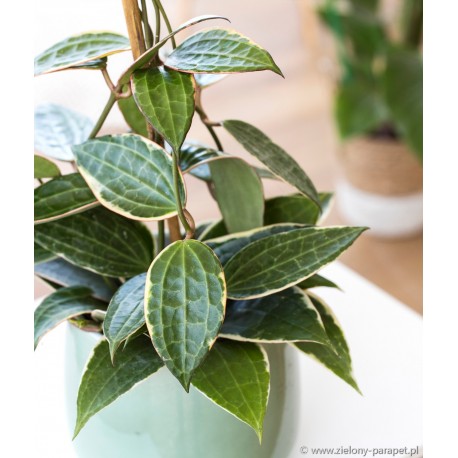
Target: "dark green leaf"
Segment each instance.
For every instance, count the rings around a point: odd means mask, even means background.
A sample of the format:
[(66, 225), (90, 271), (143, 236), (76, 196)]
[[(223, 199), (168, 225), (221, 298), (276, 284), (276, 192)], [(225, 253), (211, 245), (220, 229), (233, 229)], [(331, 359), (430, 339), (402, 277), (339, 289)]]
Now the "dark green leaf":
[(34, 142), (36, 150), (46, 155), (60, 160), (71, 161), (74, 159), (71, 147), (86, 140), (92, 130), (93, 124), (90, 119), (64, 107), (56, 104), (45, 104), (37, 107), (35, 111), (34, 126)]
[(144, 311), (145, 281), (146, 277), (146, 273), (137, 276), (124, 283), (115, 294), (111, 300), (105, 318), (103, 326), (104, 334), (108, 341), (110, 346), (110, 352), (112, 360), (114, 360), (114, 354), (121, 343), (145, 324)]
[(295, 230), (302, 227), (296, 224), (280, 224), (259, 228), (249, 231), (227, 235), (215, 238), (206, 239), (205, 242), (215, 253), (223, 266), (237, 253), (251, 243), (257, 240), (276, 234)]
[(312, 276), (301, 282), (297, 284), (298, 287), (305, 290), (317, 287), (327, 287), (340, 289), (338, 285), (324, 277), (318, 274), (316, 274)]
[(264, 224), (267, 225), (282, 223), (294, 223), (310, 225), (315, 225), (326, 216), (332, 201), (333, 193), (320, 193), (318, 195), (321, 205), (322, 211), (321, 216), (318, 208), (310, 199), (303, 195), (298, 194), (276, 197), (266, 200), (265, 205)]
[(93, 208), (99, 204), (95, 197), (80, 174), (76, 173), (58, 177), (34, 189), (34, 220), (36, 224), (48, 222), (57, 219), (61, 218)]
[(203, 231), (202, 232), (199, 237), (199, 240), (203, 241), (223, 236), (228, 234), (228, 232), (226, 228), (223, 220), (219, 220), (219, 221), (214, 222), (210, 225)]
[(105, 407), (127, 392), (137, 384), (159, 370), (164, 365), (155, 351), (149, 339), (145, 336), (144, 338), (140, 337), (134, 340), (123, 350), (118, 352), (116, 363), (113, 367), (110, 355), (108, 342), (103, 339), (96, 345), (84, 372), (79, 389), (77, 403), (77, 419), (74, 434), (74, 439), (90, 418)]
[(155, 259), (148, 272), (145, 294), (145, 315), (149, 333), (156, 349), (166, 365), (188, 392), (191, 378), (194, 372), (202, 362), (215, 341), (224, 317), (226, 297), (226, 285), (221, 265), (212, 250), (201, 242), (195, 240), (175, 241), (162, 251)]
[(302, 193), (307, 196), (320, 206), (319, 199), (315, 187), (309, 178), (301, 168), (297, 162), (280, 147), (274, 143), (263, 133), (259, 129), (244, 122), (235, 120), (229, 120), (221, 123), (231, 135), (251, 154), (263, 163), (268, 169), (288, 183), (296, 187)]
[(100, 274), (115, 277), (130, 277), (145, 272), (151, 263), (154, 249), (152, 236), (147, 228), (139, 222), (126, 219), (100, 207), (67, 218), (44, 224), (35, 226), (35, 239), (40, 245), (71, 263)]
[(260, 441), (262, 437), (263, 423), (268, 401), (270, 381), (269, 365), (266, 353), (261, 347), (253, 343), (218, 340), (213, 347), (202, 366), (195, 373), (192, 383), (196, 388), (215, 403), (254, 429)]
[(211, 181), (211, 175), (209, 165), (208, 165), (210, 161), (223, 157), (230, 157), (230, 156), (211, 148), (202, 145), (189, 142), (185, 142), (180, 151), (180, 167), (183, 173), (190, 173), (200, 179), (207, 181)]
[[(130, 219), (147, 220), (157, 220), (169, 218), (177, 214), (177, 205), (174, 194), (173, 169), (172, 160), (169, 154), (162, 148), (153, 142), (138, 135), (132, 134), (97, 137), (73, 148), (79, 170), (98, 199), (105, 207)], [(182, 203), (186, 200), (184, 184), (180, 178), (180, 188)]]
[(57, 165), (51, 161), (43, 157), (34, 154), (34, 178), (39, 179), (56, 177), (60, 175), (60, 171)]
[(56, 255), (50, 251), (45, 249), (35, 242), (34, 245), (34, 264), (36, 265), (56, 258)]
[(57, 43), (40, 54), (35, 59), (35, 75), (53, 72), (76, 66), (117, 53), (129, 50), (130, 48), (129, 40), (125, 37), (115, 33), (103, 32), (97, 32), (93, 33), (87, 33), (70, 37)]
[(107, 57), (104, 57), (104, 58), (92, 60), (85, 63), (76, 65), (71, 67), (68, 68), (70, 69), (75, 69), (96, 70), (100, 70), (107, 67)]
[(217, 28), (200, 31), (188, 38), (175, 49), (166, 59), (165, 65), (183, 72), (200, 73), (232, 73), (270, 70), (282, 76), (281, 71), (275, 63), (269, 53), (247, 38), (235, 31)]
[(191, 125), (194, 112), (194, 101), (195, 89), (193, 79), (191, 75), (181, 73), (161, 67), (154, 67), (144, 70), (136, 70), (132, 76), (132, 89), (134, 98), (141, 111), (159, 134), (163, 136), (175, 151), (179, 150)]
[(262, 183), (255, 171), (244, 160), (237, 158), (228, 158), (210, 162), (210, 167), (212, 179), (214, 185), (215, 197), (223, 217), (224, 222), (226, 227), (230, 233), (239, 232), (253, 229), (263, 225), (264, 207), (264, 199)]
[(83, 285), (88, 286), (92, 291), (92, 296), (106, 302), (109, 302), (117, 286), (114, 279), (105, 278), (95, 273), (81, 268), (69, 263), (63, 259), (58, 258), (53, 260), (36, 265), (34, 269), (35, 274), (49, 283), (63, 287)]
[(251, 300), (231, 301), (228, 305), (225, 320), (220, 335), (224, 337), (237, 340), (272, 343), (278, 343), (296, 341), (308, 341), (324, 345), (329, 345), (328, 338), (318, 313), (310, 299), (300, 288), (292, 287), (265, 297)]
[(148, 136), (147, 123), (144, 116), (139, 109), (132, 95), (131, 97), (119, 99), (118, 101), (118, 105), (123, 116), (126, 122), (132, 130), (135, 133), (147, 138)]
[(34, 346), (36, 348), (41, 338), (48, 332), (62, 322), (72, 317), (90, 312), (93, 310), (104, 307), (103, 303), (97, 301), (91, 297), (92, 291), (88, 288), (80, 286), (72, 286), (74, 287), (62, 288), (56, 291), (44, 299), (36, 309), (34, 315)]
[(269, 236), (251, 243), (231, 258), (225, 266), (225, 274), (227, 278), (228, 296), (234, 299), (247, 299), (265, 296), (292, 286), (304, 280), (335, 259), (352, 244), (365, 229), (360, 227), (333, 227), (325, 228), (307, 227), (287, 232)]
[(333, 372), (357, 391), (361, 393), (352, 373), (352, 364), (349, 349), (342, 330), (336, 318), (328, 306), (320, 299), (313, 295), (309, 296), (320, 315), (330, 341), (333, 346), (333, 350), (326, 346), (316, 344), (312, 342), (300, 342), (293, 344), (300, 350), (312, 356)]

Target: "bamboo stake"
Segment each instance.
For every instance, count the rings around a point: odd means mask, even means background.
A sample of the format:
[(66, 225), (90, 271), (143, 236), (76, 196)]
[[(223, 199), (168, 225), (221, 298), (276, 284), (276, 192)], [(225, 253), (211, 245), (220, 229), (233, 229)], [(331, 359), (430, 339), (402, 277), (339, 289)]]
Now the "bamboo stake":
[(137, 0), (122, 0), (124, 12), (128, 33), (129, 38), (131, 45), (132, 50), (133, 58), (136, 59), (146, 51), (142, 27), (140, 11), (138, 7)]

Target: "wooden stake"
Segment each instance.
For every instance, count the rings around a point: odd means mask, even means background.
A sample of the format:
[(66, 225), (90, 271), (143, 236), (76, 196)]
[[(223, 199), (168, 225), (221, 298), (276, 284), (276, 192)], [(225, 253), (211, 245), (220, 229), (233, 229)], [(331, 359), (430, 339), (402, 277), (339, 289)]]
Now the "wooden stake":
[(136, 59), (142, 54), (146, 51), (144, 39), (141, 19), (140, 10), (139, 11), (137, 0), (122, 0), (128, 33), (129, 38), (131, 45), (132, 50), (133, 58)]

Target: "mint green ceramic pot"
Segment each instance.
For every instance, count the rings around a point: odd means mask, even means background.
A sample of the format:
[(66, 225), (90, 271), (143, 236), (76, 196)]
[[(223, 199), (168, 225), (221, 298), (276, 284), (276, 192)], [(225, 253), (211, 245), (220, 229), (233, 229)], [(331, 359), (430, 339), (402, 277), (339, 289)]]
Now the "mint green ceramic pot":
[[(177, 381), (165, 367), (139, 384), (91, 419), (73, 442), (77, 456), (83, 458), (286, 458), (294, 442), (297, 422), (298, 390), (298, 373), (297, 360), (293, 349), (287, 349), (285, 345), (266, 345), (271, 369), (271, 384), (268, 408), (265, 421), (262, 447), (252, 429), (219, 407), (192, 387), (188, 395)], [(72, 326), (68, 326), (66, 349), (66, 367), (67, 407), (70, 430), (74, 427), (76, 416), (76, 404), (78, 385), (87, 360), (100, 335), (81, 331)]]

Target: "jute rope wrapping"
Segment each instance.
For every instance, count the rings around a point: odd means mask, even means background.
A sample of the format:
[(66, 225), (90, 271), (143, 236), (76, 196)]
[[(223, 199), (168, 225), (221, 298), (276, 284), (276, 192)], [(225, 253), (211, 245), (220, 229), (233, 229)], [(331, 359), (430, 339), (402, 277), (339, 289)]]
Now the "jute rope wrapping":
[(357, 138), (345, 142), (340, 149), (340, 158), (346, 178), (355, 187), (361, 190), (382, 195), (389, 196), (413, 194), (422, 190), (422, 168), (417, 160), (404, 144), (393, 140), (362, 138)]

